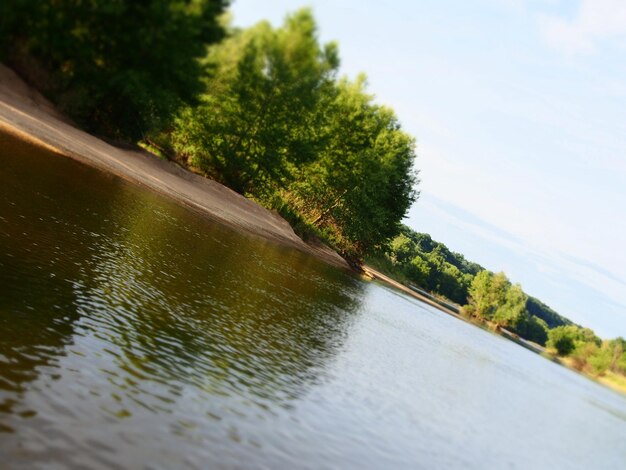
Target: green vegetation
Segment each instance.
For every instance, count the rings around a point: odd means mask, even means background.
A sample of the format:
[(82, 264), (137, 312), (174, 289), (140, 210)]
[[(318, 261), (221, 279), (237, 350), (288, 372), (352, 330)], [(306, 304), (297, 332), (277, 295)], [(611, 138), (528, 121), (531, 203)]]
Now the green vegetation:
[(554, 328), (560, 326), (571, 325), (572, 323), (570, 320), (560, 315), (548, 306), (539, 300), (529, 295), (526, 307), (530, 314), (544, 321), (549, 328)]
[(197, 59), (205, 55), (206, 46), (222, 38), (223, 30), (217, 19), (227, 5), (225, 0), (147, 0), (143, 1), (79, 0), (6, 0), (0, 3), (0, 57), (53, 100), (60, 108), (88, 129), (118, 139), (136, 140), (166, 126), (182, 103), (192, 101), (202, 89), (202, 79), (208, 71)]
[(375, 255), (367, 259), (369, 263), (398, 278), (410, 284), (414, 284), (433, 293), (444, 297), (458, 304), (465, 304), (467, 300), (469, 287), (474, 276), (483, 269), (480, 265), (468, 261), (460, 254), (452, 252), (444, 245), (435, 241), (427, 234), (418, 233), (405, 226), (401, 226), (401, 234), (392, 239), (388, 246), (384, 247)]
[(334, 43), (319, 45), (315, 22), (309, 10), (305, 9), (288, 16), (282, 27), (274, 28), (266, 21), (246, 30), (231, 31), (228, 39), (210, 49), (207, 62), (213, 72), (199, 105), (186, 108), (177, 119), (172, 133), (162, 138), (185, 163), (280, 212), (302, 231), (322, 236), (348, 257), (358, 257), (379, 246), (398, 233), (399, 222), (415, 199), (414, 139), (402, 131), (392, 110), (375, 104), (372, 96), (365, 92), (365, 79), (362, 75), (355, 82), (336, 78), (339, 63), (337, 47)]
[(613, 340), (602, 340), (595, 335), (593, 331), (587, 328), (582, 328), (572, 325), (567, 325), (550, 330), (547, 347), (560, 357), (566, 358), (571, 365), (578, 370), (582, 371), (594, 376), (600, 376), (609, 371), (615, 374), (626, 375), (626, 340), (620, 337)]
[(411, 287), (419, 287), (461, 305), (460, 311), (464, 316), (480, 323), (487, 324), (497, 330), (503, 328), (525, 339), (546, 347), (547, 354), (560, 358), (569, 366), (619, 389), (626, 390), (626, 339), (602, 340), (590, 329), (576, 325), (537, 299), (526, 294), (519, 284), (512, 284), (503, 272), (495, 274), (451, 251), (444, 245), (433, 240), (429, 235), (416, 232), (403, 225), (401, 233), (375, 254), (368, 257), (367, 262), (375, 268)]
[(336, 43), (319, 44), (315, 20), (307, 8), (288, 16), (279, 28), (265, 21), (243, 31), (226, 27), (223, 15), (228, 0), (50, 0), (11, 0), (0, 3), (0, 57), (87, 129), (113, 139), (137, 144), (216, 180), (282, 214), (302, 237), (321, 237), (357, 264), (365, 255), (367, 262), (411, 287), (419, 287), (462, 306), (463, 315), (546, 346), (549, 353), (566, 359), (572, 366), (590, 375), (615, 377), (626, 374), (626, 342), (621, 338), (604, 342), (590, 330), (579, 327), (509, 281), (504, 273), (493, 274), (433, 239), (399, 224), (416, 197), (415, 140), (403, 131), (392, 109), (377, 104), (368, 91), (364, 74), (353, 80), (338, 77), (339, 53)]
[(535, 342), (541, 345), (545, 345), (547, 338), (548, 327), (545, 321), (530, 314), (527, 309), (528, 297), (523, 291), (519, 284), (512, 285), (504, 273), (493, 274), (484, 269), (473, 278), (469, 293), (469, 303), (463, 309), (463, 313), (492, 323), (498, 328), (505, 328), (528, 340)]
[(223, 13), (228, 0), (148, 0), (144, 1), (12, 0), (0, 5), (0, 57), (51, 99), (65, 112), (87, 129), (116, 140), (140, 144), (216, 180), (284, 215), (301, 235), (321, 237), (353, 261), (383, 244), (398, 233), (400, 220), (417, 197), (414, 139), (403, 132), (393, 111), (374, 102), (363, 75), (352, 81), (338, 77), (339, 57), (337, 44), (319, 44), (315, 20), (307, 8), (288, 16), (281, 28), (264, 21), (246, 30), (228, 28)]

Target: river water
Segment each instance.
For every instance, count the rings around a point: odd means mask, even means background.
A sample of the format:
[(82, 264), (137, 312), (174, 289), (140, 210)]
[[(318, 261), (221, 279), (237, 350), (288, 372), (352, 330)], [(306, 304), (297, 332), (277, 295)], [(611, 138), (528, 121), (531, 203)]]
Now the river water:
[(269, 468), (273, 469), (490, 468), (626, 468), (626, 398), (499, 337), (458, 320), (392, 290), (328, 266), (308, 256), (233, 231), (156, 194), (58, 156), (31, 149), (3, 137), (0, 141), (0, 450), (2, 468)]

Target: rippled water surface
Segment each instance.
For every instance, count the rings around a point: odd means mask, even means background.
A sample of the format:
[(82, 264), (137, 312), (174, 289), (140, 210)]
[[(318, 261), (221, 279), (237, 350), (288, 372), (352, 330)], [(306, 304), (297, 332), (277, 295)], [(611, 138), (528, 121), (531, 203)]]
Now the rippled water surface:
[(236, 233), (164, 198), (61, 157), (26, 148), (0, 136), (0, 453), (7, 468), (372, 468), (623, 468), (626, 463), (626, 399), (507, 341), (459, 321), (383, 287), (329, 267), (305, 255)]

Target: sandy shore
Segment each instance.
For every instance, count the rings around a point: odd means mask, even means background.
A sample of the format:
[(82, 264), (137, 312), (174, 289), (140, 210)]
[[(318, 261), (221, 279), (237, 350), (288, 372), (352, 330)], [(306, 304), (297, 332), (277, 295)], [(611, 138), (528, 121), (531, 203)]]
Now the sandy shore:
[(332, 265), (344, 268), (350, 268), (345, 260), (331, 249), (321, 244), (307, 244), (296, 235), (289, 224), (280, 216), (218, 183), (190, 172), (171, 162), (163, 161), (145, 151), (124, 150), (113, 146), (75, 127), (61, 115), (41, 95), (26, 84), (10, 69), (0, 63), (0, 132), (8, 133), (35, 144), (102, 170), (113, 173), (127, 180), (147, 187), (199, 210), (215, 220), (275, 242), (292, 247), (315, 256)]
[(455, 317), (463, 319), (458, 313), (438, 303), (400, 283), (367, 265), (362, 266), (365, 275), (371, 278), (389, 285), (402, 292), (446, 313)]

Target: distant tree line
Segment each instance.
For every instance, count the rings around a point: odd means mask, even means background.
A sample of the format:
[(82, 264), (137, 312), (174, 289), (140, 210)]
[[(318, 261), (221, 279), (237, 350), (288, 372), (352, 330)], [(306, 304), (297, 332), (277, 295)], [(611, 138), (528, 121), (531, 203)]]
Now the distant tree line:
[(428, 234), (418, 233), (403, 225), (400, 234), (367, 259), (371, 264), (408, 284), (417, 286), (459, 304), (464, 315), (490, 324), (497, 328), (505, 328), (523, 338), (544, 346), (554, 355), (566, 358), (577, 369), (596, 376), (607, 373), (626, 374), (626, 343), (624, 339), (602, 340), (591, 330), (574, 324), (539, 300), (526, 294), (519, 284), (512, 284), (504, 273), (492, 273), (475, 263), (466, 260), (463, 255), (450, 251), (444, 244), (434, 241)]

